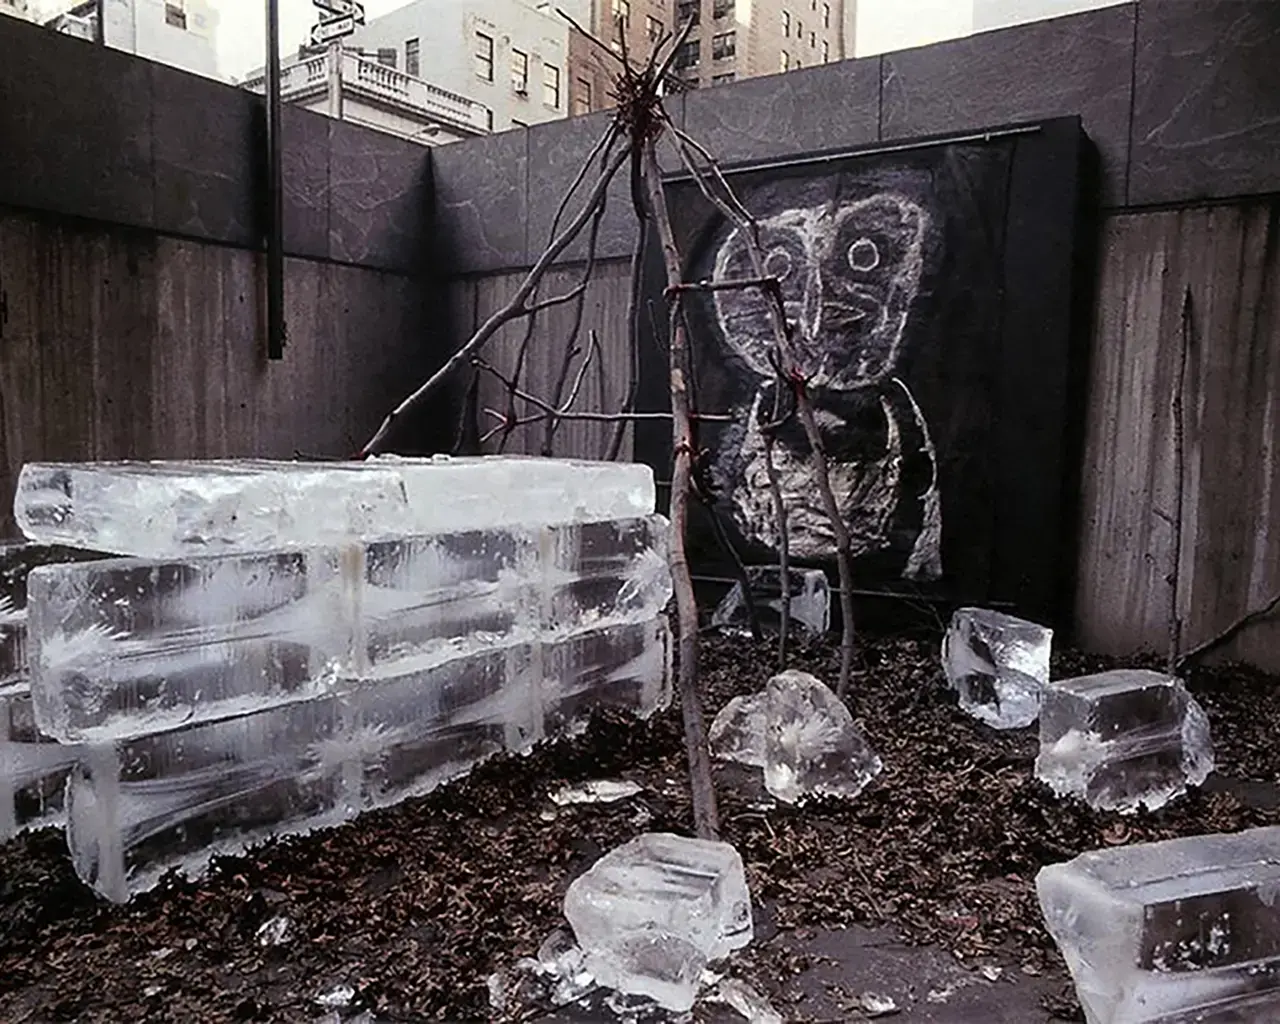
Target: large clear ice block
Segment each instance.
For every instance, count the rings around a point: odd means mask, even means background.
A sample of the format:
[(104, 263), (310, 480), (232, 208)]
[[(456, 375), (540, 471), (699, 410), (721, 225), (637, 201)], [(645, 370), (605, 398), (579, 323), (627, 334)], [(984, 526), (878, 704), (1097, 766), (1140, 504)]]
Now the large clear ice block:
[(997, 729), (1021, 728), (1034, 723), (1039, 713), (1043, 690), (1049, 679), (1052, 630), (1020, 618), (981, 608), (961, 608), (955, 612), (943, 641), (942, 661), (949, 684), (957, 692), (960, 705), (967, 713)]
[(428, 791), (502, 750), (523, 751), (540, 738), (558, 734), (581, 710), (574, 701), (588, 694), (592, 706), (616, 705), (644, 717), (669, 699), (669, 640), (664, 619), (612, 627), (550, 644), (514, 643), (404, 672), (386, 666), (370, 678), (341, 680), (341, 691), (237, 717), (90, 747), (68, 790), (68, 841), (77, 875), (110, 899), (121, 901), (150, 886), (171, 866), (199, 871), (214, 853), (237, 851), (267, 837), (306, 831), (345, 820), (365, 809), (389, 805)]
[(0, 842), (25, 829), (61, 824), (64, 792), (69, 771), (80, 756), (80, 747), (60, 744), (40, 734), (35, 724), (30, 695), (22, 684), (12, 684), (0, 690)]
[(645, 465), (504, 456), (468, 458), (376, 458), (361, 462), (306, 463), (268, 460), (27, 464), (21, 472), (14, 502), (15, 517), (24, 534), (31, 539), (152, 558), (176, 557), (199, 552), (246, 552), (283, 546), (317, 546), (390, 536), (491, 529), (535, 523), (584, 522), (645, 516), (655, 511), (655, 488), (652, 471)]
[(1092, 851), (1073, 860), (1044, 868), (1037, 877), (1037, 889), (1047, 928), (1064, 955), (1089, 1024), (1147, 1024), (1151, 1022), (1206, 1020), (1272, 1021), (1280, 993), (1280, 827), (1266, 827), (1233, 834), (1215, 834)]
[(571, 884), (564, 900), (564, 912), (586, 957), (586, 968), (600, 984), (624, 993), (650, 997), (668, 1009), (681, 1013), (693, 1007), (701, 974), (708, 961), (719, 959), (752, 941), (752, 909), (742, 861), (736, 850), (728, 843), (686, 838), (667, 833), (651, 833), (642, 835), (608, 853)]
[(1214, 766), (1208, 718), (1180, 680), (1157, 672), (1141, 670), (1118, 670), (1055, 682), (1046, 688), (1040, 718), (1040, 747), (1035, 766), (1036, 775), (1058, 795), (1082, 799), (1095, 809), (1132, 813), (1142, 806), (1154, 811), (1192, 786), (1202, 785)]

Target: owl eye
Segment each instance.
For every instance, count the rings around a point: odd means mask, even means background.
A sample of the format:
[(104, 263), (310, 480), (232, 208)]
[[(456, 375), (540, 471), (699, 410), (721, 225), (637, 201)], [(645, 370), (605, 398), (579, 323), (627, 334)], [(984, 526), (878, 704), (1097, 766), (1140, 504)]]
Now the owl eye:
[(880, 264), (880, 256), (877, 246), (871, 239), (862, 236), (848, 248), (847, 258), (849, 265), (854, 271), (867, 272), (875, 269)]
[(764, 263), (765, 274), (770, 277), (774, 277), (781, 281), (785, 281), (791, 272), (792, 266), (791, 256), (784, 248), (775, 248), (767, 254)]

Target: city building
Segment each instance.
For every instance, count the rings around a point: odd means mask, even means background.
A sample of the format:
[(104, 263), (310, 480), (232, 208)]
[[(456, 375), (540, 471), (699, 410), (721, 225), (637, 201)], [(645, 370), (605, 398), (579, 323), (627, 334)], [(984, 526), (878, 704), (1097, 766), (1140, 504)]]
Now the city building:
[(800, 69), (843, 59), (846, 55), (846, 6), (853, 6), (856, 0), (674, 0), (674, 23), (677, 30), (691, 20), (695, 26), (678, 53), (674, 69), (691, 86), (707, 87), (746, 78)]
[[(489, 133), (489, 110), (483, 104), (435, 85), (392, 66), (389, 54), (337, 46), (313, 51), (303, 47), (296, 59), (284, 63), (281, 73), (281, 99), (330, 116), (400, 136), (427, 145), (437, 145)], [(260, 72), (243, 82), (243, 87), (259, 93), (265, 92), (265, 76)]]
[(25, 20), (31, 20), (31, 15), (28, 0), (0, 0), (0, 14), (3, 14)]
[(208, 77), (218, 77), (215, 43), (219, 15), (206, 0), (86, 0), (43, 20), (46, 27), (89, 40), (98, 40), (98, 17), (102, 10), (104, 30), (100, 41), (107, 46)]
[(576, 115), (614, 107), (613, 89), (624, 48), (628, 58), (637, 63), (647, 59), (654, 45), (672, 30), (675, 0), (561, 0), (543, 7), (563, 9), (583, 31), (571, 27), (569, 39), (570, 95), (570, 114)]
[(569, 113), (569, 24), (552, 10), (520, 0), (414, 0), (405, 6), (369, 22), (350, 37), (350, 44), (372, 54), (385, 66), (431, 82), (437, 88), (483, 106), (485, 127), (495, 132), (564, 117)]

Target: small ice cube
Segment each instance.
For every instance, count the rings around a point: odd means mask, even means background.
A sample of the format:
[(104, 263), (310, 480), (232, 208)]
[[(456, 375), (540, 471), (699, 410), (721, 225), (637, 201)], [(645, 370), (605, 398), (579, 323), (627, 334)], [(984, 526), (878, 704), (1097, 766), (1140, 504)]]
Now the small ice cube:
[(972, 716), (997, 729), (1022, 728), (1035, 721), (1039, 713), (1043, 689), (1048, 681), (1052, 630), (1019, 618), (980, 608), (961, 608), (955, 612), (943, 642), (942, 659), (949, 685), (957, 692), (961, 707)]
[[(815, 634), (828, 632), (830, 620), (830, 587), (825, 572), (814, 569), (788, 569), (790, 603), (789, 608), (790, 621)], [(782, 605), (781, 569), (776, 566), (749, 566), (746, 571), (750, 594), (761, 627), (775, 632), (780, 628)], [(738, 627), (748, 624), (749, 618), (742, 583), (737, 581), (712, 614), (712, 625), (723, 627)]]
[(1154, 811), (1192, 786), (1200, 786), (1214, 767), (1208, 718), (1180, 680), (1157, 672), (1141, 670), (1118, 670), (1055, 682), (1046, 688), (1040, 719), (1040, 747), (1035, 774), (1059, 795), (1080, 798), (1096, 809), (1133, 813), (1141, 804)]
[(600, 984), (626, 994), (649, 997), (677, 1013), (689, 1010), (695, 1001), (699, 980), (705, 965), (750, 942), (752, 935), (751, 905), (741, 858), (730, 844), (649, 832), (609, 852), (572, 883), (565, 898), (564, 912), (587, 958), (586, 968)]
[(708, 737), (711, 752), (717, 759), (734, 761), (747, 765), (764, 768), (765, 759), (766, 693), (733, 697), (716, 716), (709, 730)]
[(1156, 1021), (1273, 1021), (1280, 988), (1280, 826), (1228, 834), (1214, 834), (1091, 851), (1041, 870), (1035, 882), (1047, 929), (1064, 955), (1089, 1024), (1144, 1024)]
[(789, 670), (772, 677), (766, 690), (765, 785), (773, 797), (793, 804), (806, 795), (856, 797), (883, 768), (845, 704), (822, 682), (808, 673)]

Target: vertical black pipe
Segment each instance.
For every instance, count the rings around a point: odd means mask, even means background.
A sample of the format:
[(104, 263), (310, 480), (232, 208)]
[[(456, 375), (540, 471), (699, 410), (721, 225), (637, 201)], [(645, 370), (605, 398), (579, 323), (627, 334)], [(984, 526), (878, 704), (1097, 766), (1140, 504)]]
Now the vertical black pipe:
[(280, 71), (279, 44), (279, 0), (267, 0), (266, 113), (268, 160), (267, 187), (267, 228), (266, 249), (267, 271), (267, 307), (268, 359), (282, 360), (285, 340), (283, 280), (284, 276)]
[(100, 46), (105, 46), (105, 0), (96, 0), (95, 9), (95, 43)]

